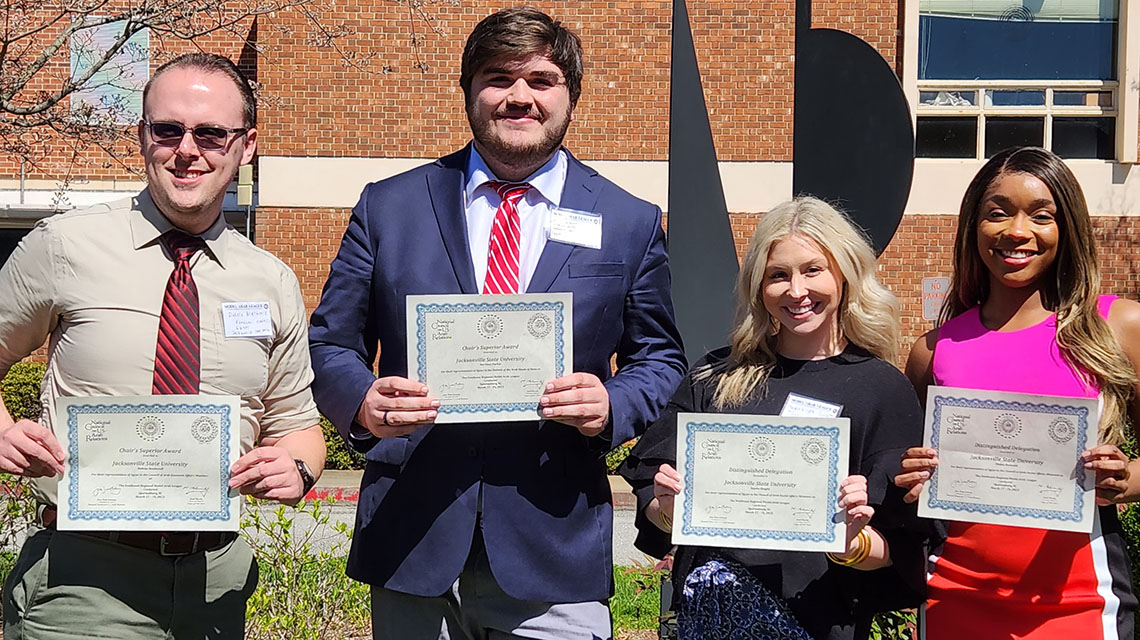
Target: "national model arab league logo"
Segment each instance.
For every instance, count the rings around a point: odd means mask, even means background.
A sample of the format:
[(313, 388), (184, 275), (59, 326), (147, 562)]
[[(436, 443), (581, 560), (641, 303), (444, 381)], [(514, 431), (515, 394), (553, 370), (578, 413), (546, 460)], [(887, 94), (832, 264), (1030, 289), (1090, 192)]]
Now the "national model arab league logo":
[(159, 417), (151, 415), (144, 415), (136, 422), (136, 432), (141, 439), (152, 442), (156, 441), (164, 435), (165, 428), (164, 423)]
[(749, 453), (756, 462), (766, 462), (772, 458), (776, 453), (776, 449), (771, 439), (763, 436), (756, 436), (751, 441), (749, 445)]
[(1022, 422), (1016, 415), (1009, 413), (1004, 413), (997, 416), (995, 420), (995, 430), (1000, 437), (1010, 439), (1017, 437), (1020, 433), (1022, 429)]
[(498, 315), (492, 314), (485, 314), (479, 318), (477, 329), (479, 333), (486, 339), (492, 339), (497, 337), (501, 332), (503, 328), (502, 320)]

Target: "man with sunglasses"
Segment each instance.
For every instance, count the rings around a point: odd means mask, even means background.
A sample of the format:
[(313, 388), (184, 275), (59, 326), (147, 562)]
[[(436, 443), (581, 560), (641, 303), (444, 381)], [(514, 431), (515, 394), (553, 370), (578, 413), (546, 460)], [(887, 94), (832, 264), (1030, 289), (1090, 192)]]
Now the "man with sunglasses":
[[(537, 9), (503, 9), (483, 20), (468, 37), (459, 73), (474, 143), (439, 161), (367, 186), (353, 214), (311, 325), (315, 396), (323, 412), (367, 459), (347, 573), (372, 585), (373, 637), (378, 639), (543, 638), (554, 640), (608, 638), (612, 633), (607, 601), (612, 592), (612, 506), (603, 457), (609, 449), (641, 432), (660, 412), (686, 370), (673, 315), (660, 209), (627, 193), (576, 159), (561, 145), (582, 87), (582, 51), (578, 36)], [(548, 382), (533, 421), (435, 425), (440, 391), (408, 379), (405, 310), (407, 294), (514, 293), (569, 292), (573, 294), (573, 373)], [(552, 227), (573, 220), (581, 223), (576, 232), (555, 234)], [(372, 371), (379, 341), (379, 379)]]
[[(13, 421), (0, 400), (0, 471), (31, 477), (31, 490), (41, 506), (4, 591), (4, 640), (48, 640), (92, 636), (130, 640), (243, 638), (245, 603), (256, 584), (257, 567), (248, 544), (232, 532), (57, 531), (56, 484), (66, 459), (60, 440), (65, 429), (54, 402), (64, 396), (129, 396), (197, 393), (239, 396), (241, 456), (230, 469), (230, 486), (262, 498), (295, 504), (312, 486), (323, 467), (325, 449), (312, 393), (304, 307), (296, 277), (281, 261), (259, 249), (226, 224), (222, 211), (224, 195), (240, 164), (251, 162), (256, 149), (255, 100), (247, 80), (229, 59), (209, 54), (188, 54), (158, 68), (145, 88), (138, 136), (149, 186), (131, 199), (45, 218), (21, 243), (0, 274), (0, 375), (50, 338), (42, 419)], [(235, 311), (246, 321), (238, 331)]]

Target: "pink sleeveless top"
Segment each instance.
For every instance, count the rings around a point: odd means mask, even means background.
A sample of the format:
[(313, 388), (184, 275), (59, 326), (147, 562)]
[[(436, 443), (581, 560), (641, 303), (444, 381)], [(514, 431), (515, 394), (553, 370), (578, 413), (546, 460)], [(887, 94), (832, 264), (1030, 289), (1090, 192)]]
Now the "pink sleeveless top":
[[(986, 329), (980, 319), (980, 307), (974, 307), (941, 326), (934, 356), (933, 368), (936, 384), (955, 387), (1070, 397), (1097, 397), (1098, 390), (1084, 383), (1079, 375), (1064, 361), (1056, 342), (1056, 317), (1052, 316), (1037, 325), (1016, 331), (1000, 332)], [(1100, 296), (1098, 305), (1101, 313), (1106, 318), (1115, 296)]]
[[(1013, 638), (1039, 640), (1118, 640), (1119, 625), (1127, 618), (1129, 629), (1135, 601), (1130, 592), (1127, 567), (1122, 551), (1107, 548), (1101, 526), (1106, 516), (1102, 509), (1092, 535), (952, 521), (944, 545), (933, 550), (928, 569), (927, 640), (1009, 640)], [(1097, 397), (1099, 391), (1085, 382), (1063, 359), (1056, 342), (1056, 320), (1053, 316), (1037, 325), (1016, 331), (1001, 332), (985, 329), (977, 306), (945, 323), (940, 329), (933, 360), (934, 382), (943, 386), (1074, 397)], [(1100, 313), (1106, 318), (1115, 296), (1102, 296), (1099, 300)], [(1114, 511), (1108, 510), (1114, 528), (1118, 528)], [(1129, 615), (1119, 615), (1123, 607)]]

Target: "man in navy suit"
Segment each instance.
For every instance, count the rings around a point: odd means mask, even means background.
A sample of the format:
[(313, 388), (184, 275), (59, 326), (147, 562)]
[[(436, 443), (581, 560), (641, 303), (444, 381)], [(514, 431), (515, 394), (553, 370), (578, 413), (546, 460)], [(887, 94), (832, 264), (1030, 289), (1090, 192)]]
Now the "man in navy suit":
[[(581, 90), (582, 56), (579, 37), (540, 11), (524, 8), (503, 10), (484, 19), (470, 35), (463, 54), (461, 78), (474, 143), (435, 162), (367, 186), (355, 208), (312, 321), (310, 337), (318, 407), (367, 459), (347, 573), (372, 585), (373, 638), (397, 639), (440, 638), (611, 638), (607, 601), (612, 592), (612, 508), (603, 454), (641, 432), (658, 416), (686, 369), (670, 298), (670, 280), (659, 208), (630, 195), (577, 160), (561, 145)], [(514, 195), (518, 233), (511, 259), (518, 293), (569, 292), (573, 293), (574, 373), (548, 382), (534, 421), (434, 425), (440, 403), (428, 386), (408, 379), (405, 319), (406, 295), (496, 292), (502, 275), (494, 225), (505, 209), (502, 182), (526, 184)], [(600, 249), (593, 232), (550, 237), (551, 220), (571, 209), (600, 215)], [(372, 372), (379, 346), (379, 378)]]

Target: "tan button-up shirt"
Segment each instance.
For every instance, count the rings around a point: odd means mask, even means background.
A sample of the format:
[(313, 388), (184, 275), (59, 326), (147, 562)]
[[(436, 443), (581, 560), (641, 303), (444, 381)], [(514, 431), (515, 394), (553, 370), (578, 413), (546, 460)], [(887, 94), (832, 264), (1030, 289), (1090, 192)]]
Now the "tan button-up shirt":
[[(55, 416), (55, 399), (65, 396), (147, 395), (151, 394), (159, 317), (167, 281), (175, 265), (160, 243), (160, 235), (173, 228), (144, 189), (137, 197), (45, 218), (26, 236), (0, 272), (0, 377), (50, 337), (47, 370), (40, 395), (45, 407), (41, 422), (64, 441)], [(208, 250), (195, 253), (190, 266), (200, 297), (201, 393), (240, 395), (242, 453), (249, 451), (262, 437), (279, 436), (318, 424), (319, 416), (309, 388), (312, 379), (305, 310), (296, 276), (286, 265), (233, 230), (220, 218), (203, 234)], [(224, 302), (269, 302), (273, 336), (265, 338), (226, 338), (221, 311)], [(33, 491), (42, 502), (55, 503), (55, 478), (34, 481)]]

